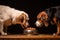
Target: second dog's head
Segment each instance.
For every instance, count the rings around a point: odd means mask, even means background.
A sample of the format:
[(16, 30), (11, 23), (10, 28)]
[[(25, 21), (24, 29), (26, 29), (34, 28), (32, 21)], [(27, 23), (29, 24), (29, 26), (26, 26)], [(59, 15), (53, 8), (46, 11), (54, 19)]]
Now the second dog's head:
[(44, 11), (40, 12), (37, 16), (37, 20), (35, 24), (37, 25), (35, 26), (42, 26), (43, 24), (47, 26), (48, 23), (46, 21), (48, 20), (48, 16), (46, 12)]

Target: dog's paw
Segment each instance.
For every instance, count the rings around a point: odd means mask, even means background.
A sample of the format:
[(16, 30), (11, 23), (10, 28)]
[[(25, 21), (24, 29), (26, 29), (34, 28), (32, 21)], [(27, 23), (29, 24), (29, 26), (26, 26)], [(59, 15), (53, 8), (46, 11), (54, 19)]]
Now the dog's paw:
[(7, 33), (4, 33), (4, 35), (7, 35)]
[(53, 33), (53, 37), (54, 36), (57, 34)]
[(7, 35), (7, 33), (0, 33), (3, 35)]

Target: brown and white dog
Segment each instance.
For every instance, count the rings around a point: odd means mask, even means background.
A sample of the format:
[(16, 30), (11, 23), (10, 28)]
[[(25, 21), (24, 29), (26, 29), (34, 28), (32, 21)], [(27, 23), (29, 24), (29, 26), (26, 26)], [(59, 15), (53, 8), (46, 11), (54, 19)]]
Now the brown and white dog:
[(37, 27), (42, 27), (43, 23), (46, 27), (49, 25), (47, 21), (48, 20), (48, 16), (46, 12), (44, 11), (40, 12), (37, 16), (37, 20), (36, 23), (35, 23)]
[(29, 24), (28, 23), (29, 17), (27, 13), (26, 12), (17, 10), (8, 6), (0, 5), (0, 32), (2, 35), (6, 35), (8, 34), (3, 31), (4, 25), (6, 27), (12, 24), (20, 24), (24, 29), (24, 27), (28, 27)]

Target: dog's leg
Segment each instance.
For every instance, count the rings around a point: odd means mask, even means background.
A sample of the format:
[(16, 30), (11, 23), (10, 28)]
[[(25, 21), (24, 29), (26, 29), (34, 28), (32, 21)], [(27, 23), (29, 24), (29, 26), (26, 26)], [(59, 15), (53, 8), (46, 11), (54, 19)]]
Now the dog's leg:
[(6, 35), (8, 34), (3, 31), (3, 22), (0, 21), (0, 31), (1, 35)]

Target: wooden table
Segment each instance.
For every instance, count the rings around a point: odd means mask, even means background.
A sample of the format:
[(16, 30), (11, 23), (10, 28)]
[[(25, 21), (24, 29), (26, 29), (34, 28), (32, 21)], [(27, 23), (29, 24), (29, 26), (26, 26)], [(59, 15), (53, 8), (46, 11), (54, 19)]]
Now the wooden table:
[(2, 36), (1, 34), (0, 39), (1, 40), (60, 40), (60, 36), (54, 35), (56, 36), (50, 35), (10, 35)]

